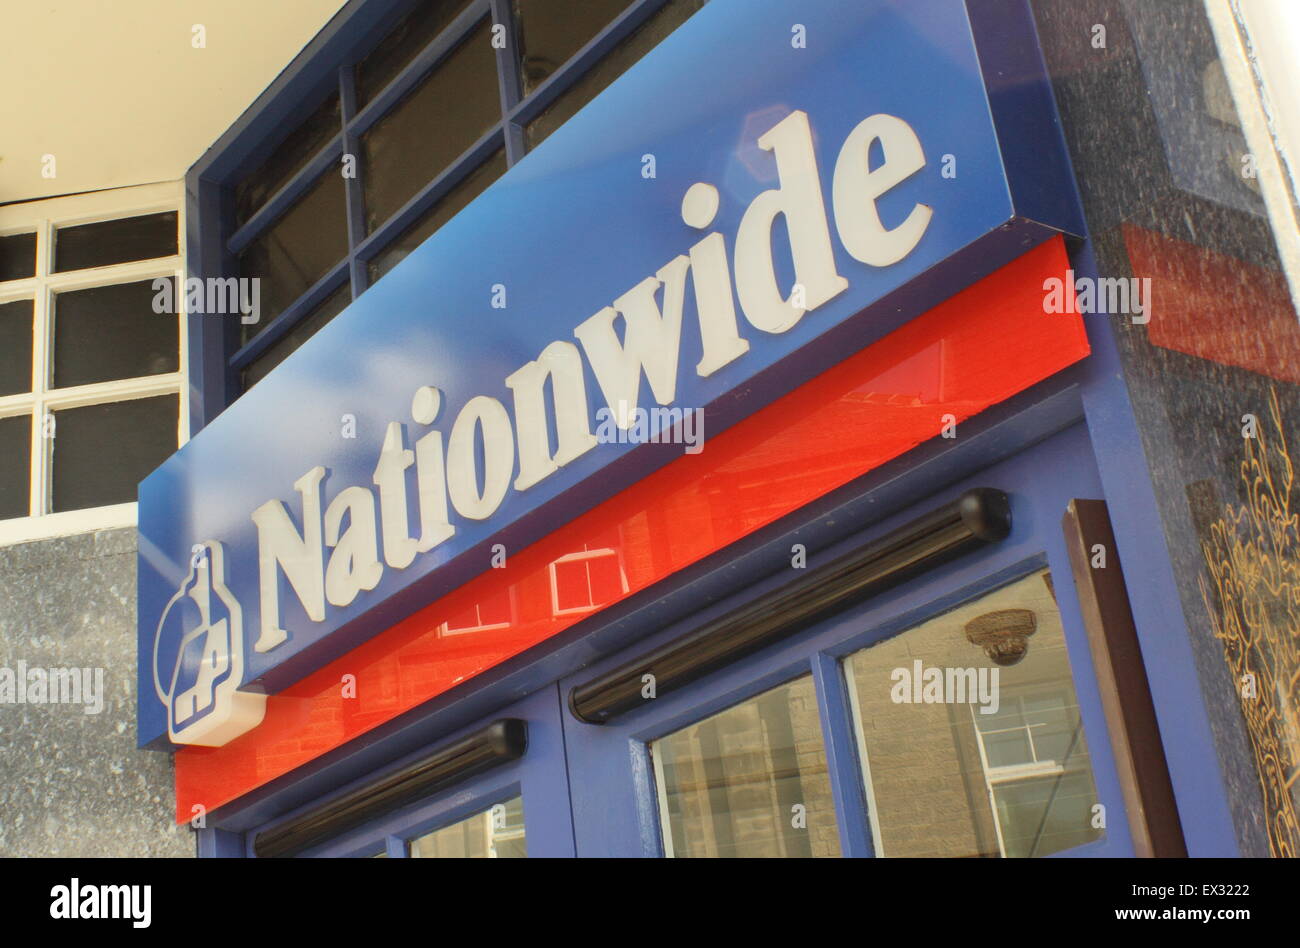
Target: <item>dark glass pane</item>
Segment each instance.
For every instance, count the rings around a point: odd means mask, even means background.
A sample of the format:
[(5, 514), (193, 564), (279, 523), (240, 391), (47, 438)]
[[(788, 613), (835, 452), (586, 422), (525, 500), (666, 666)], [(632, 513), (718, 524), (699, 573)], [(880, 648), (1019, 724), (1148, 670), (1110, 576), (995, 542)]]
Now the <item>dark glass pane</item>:
[(0, 396), (31, 392), (32, 386), (33, 304), (31, 300), (21, 300), (0, 305)]
[(244, 250), (240, 258), (241, 276), (260, 280), (260, 318), (257, 323), (241, 325), (244, 342), (252, 338), (307, 290), (327, 274), (348, 252), (345, 188), (343, 176), (332, 169), (275, 223)]
[(55, 297), (53, 383), (56, 388), (173, 372), (179, 369), (179, 333), (177, 316), (154, 311), (155, 290), (152, 279), (136, 282), (60, 293)]
[(406, 66), (469, 5), (470, 0), (426, 0), (404, 20), (356, 67), (356, 81), (358, 108), (366, 106)]
[(0, 282), (28, 278), (35, 276), (36, 250), (36, 233), (24, 233), (7, 236), (0, 236)]
[(259, 168), (248, 175), (235, 188), (235, 214), (236, 226), (242, 226), (315, 155), (334, 137), (341, 133), (342, 123), (339, 98), (335, 92), (306, 121), (295, 129), (275, 149)]
[(409, 95), (362, 137), (365, 164), (362, 175), (365, 186), (368, 228), (372, 232), (501, 119), (494, 51), (491, 46), (489, 25), (484, 22)]
[(394, 240), (369, 264), (369, 276), (372, 283), (377, 281), (480, 194), (506, 171), (506, 158), (503, 150), (496, 153), (482, 165), (477, 168), (465, 179), (415, 223)]
[(62, 410), (55, 414), (52, 488), (54, 512), (132, 502), (137, 499), (137, 484), (176, 451), (179, 401), (176, 395), (162, 396)]
[(672, 0), (666, 6), (652, 17), (621, 44), (604, 57), (571, 88), (532, 122), (527, 127), (528, 147), (534, 147), (567, 121), (605, 88), (635, 64), (693, 14), (703, 7), (707, 0)]
[(519, 27), (523, 77), (525, 94), (529, 93), (567, 61), (630, 5), (630, 0), (588, 0), (579, 4), (568, 0), (515, 0), (514, 4)]
[(245, 392), (263, 378), (309, 338), (346, 308), (351, 301), (351, 284), (346, 282), (313, 311), (301, 320), (284, 336), (244, 369), (242, 375), (242, 387)]
[(30, 443), (31, 431), (29, 414), (14, 417), (0, 418), (0, 520), (29, 516), (30, 462)]
[(178, 213), (172, 211), (61, 228), (55, 234), (55, 272), (62, 272), (175, 255), (178, 251)]

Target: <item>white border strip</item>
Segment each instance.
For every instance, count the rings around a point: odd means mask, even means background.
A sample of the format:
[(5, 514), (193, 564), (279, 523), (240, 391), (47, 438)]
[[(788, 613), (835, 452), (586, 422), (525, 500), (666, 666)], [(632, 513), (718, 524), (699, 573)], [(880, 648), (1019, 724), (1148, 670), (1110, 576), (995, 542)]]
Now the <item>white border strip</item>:
[[(1284, 127), (1269, 120), (1268, 105), (1274, 100), (1254, 57), (1262, 51), (1250, 41), (1248, 28), (1262, 29), (1273, 19), (1263, 6), (1252, 7), (1249, 15), (1237, 16), (1243, 7), (1238, 0), (1205, 0), (1206, 10), (1247, 142), (1254, 156), (1259, 180), (1282, 266), (1290, 287), (1293, 304), (1300, 314), (1300, 225), (1292, 183), (1283, 166), (1281, 155), (1289, 153), (1293, 161), (1300, 159), (1300, 144), (1283, 139)], [(1278, 63), (1273, 63), (1268, 73), (1275, 79), (1284, 74)], [(1268, 51), (1275, 60), (1279, 50), (1290, 43), (1269, 46)], [(1300, 57), (1300, 49), (1290, 49), (1291, 57)]]

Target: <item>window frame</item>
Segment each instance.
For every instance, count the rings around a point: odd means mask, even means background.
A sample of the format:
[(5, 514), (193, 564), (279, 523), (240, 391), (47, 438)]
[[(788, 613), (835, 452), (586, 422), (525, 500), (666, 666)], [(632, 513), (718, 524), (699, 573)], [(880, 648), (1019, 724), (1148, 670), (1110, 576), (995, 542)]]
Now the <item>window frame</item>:
[[(869, 777), (862, 766), (845, 659), (869, 644), (903, 631), (1045, 567), (1051, 569), (1099, 799), (1107, 808), (1107, 836), (1048, 858), (1132, 856), (1135, 849), (1115, 754), (1124, 727), (1112, 728), (1101, 702), (1100, 681), (1071, 567), (1070, 539), (1059, 525), (1059, 513), (1073, 497), (1102, 495), (1098, 463), (1103, 455), (1072, 395), (1076, 369), (978, 417), (961, 443), (929, 442), (903, 464), (885, 467), (840, 494), (830, 507), (817, 506), (771, 528), (638, 605), (644, 623), (616, 609), (585, 633), (567, 637), (531, 667), (508, 661), (407, 715), (399, 728), (382, 727), (351, 745), (324, 766), (306, 768), (281, 789), (251, 795), (221, 808), (197, 834), (199, 856), (250, 856), (253, 836), (340, 795), (374, 785), (383, 760), (396, 767), (414, 758), (412, 736), (421, 734), (421, 754), (506, 714), (529, 721), (529, 750), (524, 757), (426, 801), (433, 808), (451, 805), (447, 794), (470, 793), (487, 809), (487, 781), (505, 779), (509, 766), (535, 767), (547, 799), (523, 787), (530, 856), (654, 857), (661, 855), (657, 789), (644, 744), (810, 671), (814, 678), (843, 858), (873, 856)], [(807, 543), (811, 566), (844, 555), (960, 495), (972, 486), (997, 486), (1013, 496), (1013, 534), (979, 553), (961, 557), (817, 624), (599, 727), (580, 722), (568, 708), (571, 690), (787, 583), (791, 542)], [(310, 855), (373, 855), (350, 836), (335, 838)], [(1025, 412), (1049, 396), (1065, 400), (1045, 416)], [(683, 599), (710, 604), (687, 613), (666, 608)], [(548, 849), (533, 849), (534, 834), (549, 832)], [(448, 823), (475, 810), (442, 812)], [(594, 661), (592, 635), (606, 639)], [(982, 442), (993, 433), (1010, 436), (996, 445)], [(562, 731), (538, 728), (536, 722), (556, 722)], [(535, 807), (543, 817), (528, 821)]]
[[(482, 727), (488, 721), (499, 718), (518, 718), (527, 722), (527, 747), (523, 756), (458, 782), (422, 800), (383, 815), (301, 852), (299, 858), (368, 858), (383, 850), (389, 858), (409, 858), (408, 843), (421, 835), (455, 824), (518, 796), (523, 798), (524, 834), (529, 858), (572, 858), (574, 851), (567, 768), (554, 766), (557, 759), (563, 760), (562, 716), (568, 714), (553, 683), (469, 725), (434, 740), (382, 768), (392, 771)], [(373, 784), (377, 775), (373, 771), (328, 793), (245, 832), (238, 844), (238, 855), (255, 859), (254, 844), (257, 834), (292, 820), (333, 798)]]
[[(186, 200), (181, 181), (112, 189), (0, 206), (0, 236), (36, 231), (36, 273), (30, 278), (0, 283), (0, 303), (31, 299), (33, 303), (32, 389), (27, 393), (0, 397), (0, 417), (31, 415), (29, 515), (0, 521), (0, 546), (138, 524), (136, 501), (61, 512), (52, 512), (52, 439), (44, 436), (44, 418), (60, 410), (169, 395), (178, 397), (177, 447), (184, 445), (190, 436), (190, 421), (184, 398), (188, 386), (191, 322), (185, 314), (185, 269)], [(178, 368), (175, 372), (59, 388), (52, 388), (54, 295), (58, 293), (155, 279), (169, 276), (176, 281)], [(54, 273), (54, 231), (67, 227), (158, 213), (175, 212), (178, 218), (177, 253), (170, 256)]]
[[(243, 346), (235, 329), (210, 323), (192, 325), (190, 358), (194, 368), (188, 409), (190, 430), (196, 432), (241, 395), (241, 372), (286, 335), (337, 290), (348, 284), (354, 301), (370, 286), (368, 264), (499, 150), (504, 150), (507, 171), (526, 156), (526, 126), (590, 73), (591, 69), (670, 2), (666, 0), (628, 0), (627, 7), (530, 93), (524, 96), (518, 40), (520, 34), (512, 0), (474, 0), (363, 107), (358, 109), (354, 66), (375, 48), (417, 5), (417, 0), (351, 0), (188, 173), (186, 187), (192, 227), (188, 233), (190, 276), (239, 277), (237, 256), (291, 207), (324, 174), (337, 172), (344, 155), (357, 156), (358, 174), (346, 179), (348, 254)], [(501, 119), (370, 234), (366, 230), (361, 136), (389, 113), (484, 22), (506, 25), (506, 48), (496, 50)], [(242, 226), (234, 227), (234, 188), (335, 91), (340, 96), (340, 131), (308, 159)]]
[[(1053, 854), (1049, 858), (1133, 856), (1134, 848), (1116, 764), (1114, 738), (1102, 710), (1100, 688), (1075, 590), (1064, 536), (1050, 512), (1065, 504), (1063, 498), (1099, 493), (1088, 449), (1065, 431), (990, 469), (921, 500), (862, 533), (814, 554), (825, 563), (952, 499), (972, 486), (997, 486), (1013, 496), (1013, 523), (1028, 524), (1001, 542), (947, 564), (804, 629), (786, 641), (720, 669), (678, 691), (662, 695), (642, 707), (597, 727), (566, 716), (566, 744), (578, 856), (665, 857), (665, 847), (650, 743), (805, 674), (812, 673), (842, 857), (873, 857), (880, 847), (869, 774), (859, 749), (859, 717), (846, 663), (853, 654), (1047, 567), (1054, 577), (1071, 672), (1088, 746), (1098, 799), (1107, 809), (1105, 838)], [(562, 693), (589, 681), (762, 594), (770, 583), (789, 581), (784, 575), (766, 579), (673, 625), (629, 650), (605, 659), (561, 680)]]

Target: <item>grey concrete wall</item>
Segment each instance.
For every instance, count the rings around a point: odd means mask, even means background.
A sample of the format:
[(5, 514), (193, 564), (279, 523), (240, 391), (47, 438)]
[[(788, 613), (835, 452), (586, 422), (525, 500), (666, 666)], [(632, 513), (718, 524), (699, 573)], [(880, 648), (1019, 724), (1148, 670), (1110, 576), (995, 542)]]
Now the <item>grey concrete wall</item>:
[(135, 749), (136, 581), (136, 531), (128, 528), (0, 547), (0, 670), (17, 671), (20, 660), (30, 668), (103, 668), (103, 708), (98, 714), (86, 714), (86, 705), (0, 703), (0, 856), (193, 857), (195, 840), (188, 827), (172, 827), (173, 769), (170, 755)]

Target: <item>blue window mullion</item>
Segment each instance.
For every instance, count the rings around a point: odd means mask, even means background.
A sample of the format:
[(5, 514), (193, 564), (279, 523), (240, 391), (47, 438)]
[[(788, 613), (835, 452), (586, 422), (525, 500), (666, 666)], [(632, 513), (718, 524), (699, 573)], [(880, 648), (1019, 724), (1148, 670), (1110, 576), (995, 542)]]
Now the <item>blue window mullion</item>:
[(846, 857), (872, 857), (874, 852), (852, 717), (852, 709), (840, 660), (824, 651), (813, 655), (811, 665), (842, 855)]
[[(191, 438), (234, 400), (238, 389), (226, 360), (226, 353), (232, 351), (237, 323), (230, 318), (203, 314), (187, 314), (189, 374), (188, 403), (182, 407), (189, 415)], [(213, 276), (226, 277), (236, 274), (233, 258), (226, 250), (221, 231), (222, 221), (228, 219), (223, 203), (232, 203), (227, 189), (192, 172), (186, 179), (187, 229), (185, 237), (187, 277), (202, 279)]]
[(200, 858), (243, 858), (246, 854), (247, 843), (244, 834), (222, 830), (214, 827), (205, 827), (195, 830), (196, 844), (196, 855)]
[(489, 0), (493, 25), (504, 25), (506, 34), (505, 46), (496, 50), (497, 66), (505, 141), (507, 167), (512, 166), (522, 158), (526, 150), (523, 126), (509, 120), (509, 115), (519, 103), (522, 93), (522, 81), (518, 39), (520, 34), (514, 17), (510, 0)]
[(348, 128), (356, 109), (355, 73), (352, 66), (345, 64), (339, 68), (340, 100), (343, 125), (342, 144), (342, 156), (352, 155), (356, 174), (345, 178), (345, 190), (352, 299), (359, 297), (368, 286), (368, 276), (366, 268), (357, 255), (357, 248), (366, 238), (365, 200), (361, 177), (363, 170), (360, 165), (360, 143), (358, 135)]

